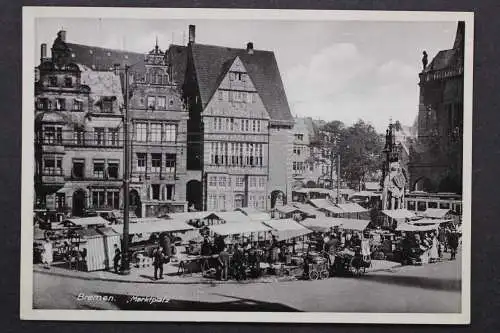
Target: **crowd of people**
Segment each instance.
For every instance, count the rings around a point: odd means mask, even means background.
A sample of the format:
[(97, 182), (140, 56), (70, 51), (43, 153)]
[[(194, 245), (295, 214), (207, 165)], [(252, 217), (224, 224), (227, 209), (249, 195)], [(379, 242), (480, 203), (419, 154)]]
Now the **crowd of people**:
[(402, 235), (402, 241), (401, 245), (402, 251), (402, 262), (406, 264), (425, 261), (431, 263), (442, 260), (446, 252), (450, 251), (450, 260), (454, 260), (456, 257), (457, 251), (460, 241), (460, 235), (454, 228), (448, 227), (443, 227), (435, 231), (416, 233), (406, 233)]

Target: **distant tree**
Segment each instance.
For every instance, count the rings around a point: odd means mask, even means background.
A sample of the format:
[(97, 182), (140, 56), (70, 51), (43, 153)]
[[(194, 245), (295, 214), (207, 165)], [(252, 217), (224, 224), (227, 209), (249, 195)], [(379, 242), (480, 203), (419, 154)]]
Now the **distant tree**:
[(394, 123), (394, 127), (396, 131), (398, 131), (402, 130), (402, 126), (400, 121), (398, 120)]
[(340, 148), (341, 158), (341, 177), (353, 188), (360, 188), (362, 183), (372, 174), (377, 172), (380, 168), (382, 151), (384, 144), (384, 136), (377, 133), (373, 126), (360, 120), (346, 129)]

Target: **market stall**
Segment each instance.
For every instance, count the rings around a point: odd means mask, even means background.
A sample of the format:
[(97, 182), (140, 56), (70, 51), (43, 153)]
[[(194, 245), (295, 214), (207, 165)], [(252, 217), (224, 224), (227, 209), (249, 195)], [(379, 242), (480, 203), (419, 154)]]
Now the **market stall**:
[(431, 223), (433, 224), (425, 223), (415, 224), (403, 222), (399, 222), (396, 231), (402, 233), (402, 240), (400, 244), (401, 258), (401, 262), (409, 264), (424, 264), (429, 263), (432, 259), (436, 259), (437, 255), (437, 249), (435, 249), (436, 244), (433, 244), (434, 239), (433, 232), (437, 233), (439, 227), (439, 223)]
[(415, 212), (407, 210), (408, 209), (396, 209), (392, 210), (382, 210), (381, 212), (383, 215), (383, 226), (393, 229), (397, 224), (398, 222), (403, 221), (403, 222), (408, 221), (412, 219), (418, 218)]
[(341, 225), (343, 219), (339, 219), (328, 217), (325, 217), (321, 218), (309, 218), (304, 220), (300, 222), (303, 226), (314, 231), (321, 232), (326, 232), (331, 230), (332, 229)]

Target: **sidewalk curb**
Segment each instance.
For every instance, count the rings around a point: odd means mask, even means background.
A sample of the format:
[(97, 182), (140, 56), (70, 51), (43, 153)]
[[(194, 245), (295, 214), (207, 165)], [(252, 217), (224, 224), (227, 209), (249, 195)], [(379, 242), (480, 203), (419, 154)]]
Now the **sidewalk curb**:
[[(84, 276), (80, 276), (47, 270), (34, 267), (33, 272), (36, 273), (47, 275), (63, 277), (89, 281), (100, 281), (107, 282), (128, 283), (152, 284), (173, 285), (222, 285), (233, 284), (237, 285), (256, 284), (262, 284), (278, 282), (288, 282), (297, 281), (297, 279), (293, 279), (282, 281), (276, 279), (272, 281), (260, 281), (256, 280), (244, 281), (206, 281), (170, 281), (166, 280), (160, 281), (158, 280), (154, 281), (152, 280), (148, 281), (128, 279), (107, 278)], [(403, 265), (399, 264), (389, 268), (383, 268), (367, 271), (366, 274), (381, 272), (390, 272), (391, 270), (403, 267)]]

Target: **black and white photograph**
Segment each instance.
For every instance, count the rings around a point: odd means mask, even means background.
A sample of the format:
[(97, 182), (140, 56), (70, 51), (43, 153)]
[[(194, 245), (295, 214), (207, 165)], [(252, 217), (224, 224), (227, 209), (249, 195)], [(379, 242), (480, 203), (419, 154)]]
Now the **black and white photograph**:
[(473, 14), (464, 12), (419, 12), (121, 8), (23, 7), (23, 113), (21, 318), (35, 320), (191, 321), (393, 323), (467, 324), (470, 319), (470, 266)]

